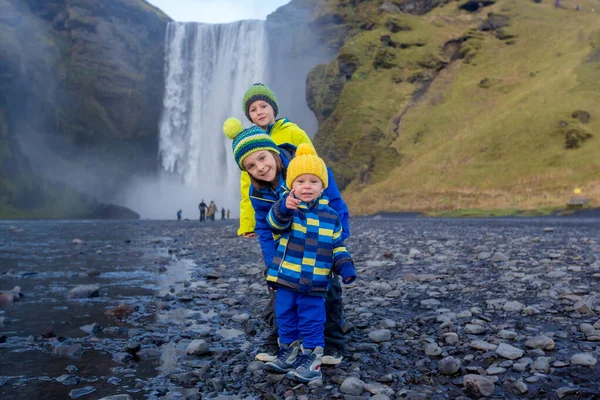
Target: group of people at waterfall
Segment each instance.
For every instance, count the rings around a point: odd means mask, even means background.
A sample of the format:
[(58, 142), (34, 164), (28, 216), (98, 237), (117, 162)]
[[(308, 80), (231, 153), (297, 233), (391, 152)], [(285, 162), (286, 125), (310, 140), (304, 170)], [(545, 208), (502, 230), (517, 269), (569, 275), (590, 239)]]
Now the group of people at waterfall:
[[(218, 212), (218, 208), (212, 199), (207, 206), (203, 198), (198, 206), (199, 211), (200, 215), (199, 220), (200, 222), (207, 221), (215, 221), (215, 216)], [(230, 210), (222, 207), (220, 211), (222, 220), (226, 219), (230, 219)], [(182, 216), (182, 209), (177, 210), (177, 220), (181, 222)]]
[(321, 364), (340, 364), (345, 353), (345, 333), (352, 325), (344, 320), (340, 276), (345, 285), (357, 280), (353, 261), (343, 241), (350, 236), (349, 213), (332, 174), (315, 150), (309, 137), (299, 126), (285, 118), (278, 118), (279, 108), (275, 95), (267, 86), (258, 83), (251, 86), (245, 94), (242, 103), (244, 114), (253, 125), (245, 130), (239, 119), (230, 118), (224, 122), (223, 131), (232, 141), (233, 156), (241, 171), (240, 227), (237, 233), (245, 238), (258, 238), (265, 263), (264, 276), (269, 289), (270, 300), (262, 315), (272, 329), (262, 349), (256, 355), (256, 359), (266, 362), (265, 368), (270, 372), (285, 374), (296, 381), (307, 382), (322, 378)]

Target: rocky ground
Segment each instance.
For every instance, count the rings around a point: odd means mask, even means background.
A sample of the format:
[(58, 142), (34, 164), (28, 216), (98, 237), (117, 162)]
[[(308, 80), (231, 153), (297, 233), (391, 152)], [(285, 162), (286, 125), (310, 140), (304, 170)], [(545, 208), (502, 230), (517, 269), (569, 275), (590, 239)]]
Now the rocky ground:
[(600, 273), (600, 219), (501, 219), (467, 220), (374, 217), (352, 219), (352, 236), (346, 244), (354, 257), (359, 278), (356, 284), (344, 288), (345, 316), (356, 327), (347, 334), (348, 357), (337, 367), (323, 367), (324, 380), (305, 385), (290, 381), (282, 375), (268, 374), (254, 357), (268, 331), (259, 316), (267, 300), (258, 241), (236, 237), (232, 223), (211, 225), (150, 223), (146, 228), (159, 238), (153, 244), (169, 253), (173, 262), (161, 265), (157, 273), (163, 274), (174, 268), (182, 268), (182, 260), (193, 260), (190, 278), (174, 284), (169, 291), (156, 297), (157, 320), (131, 329), (105, 347), (122, 369), (133, 373), (149, 360), (161, 358), (158, 376), (139, 381), (144, 396), (153, 399), (348, 399), (454, 399), (483, 397), (509, 399), (600, 399), (599, 366), (600, 348), (599, 291)]

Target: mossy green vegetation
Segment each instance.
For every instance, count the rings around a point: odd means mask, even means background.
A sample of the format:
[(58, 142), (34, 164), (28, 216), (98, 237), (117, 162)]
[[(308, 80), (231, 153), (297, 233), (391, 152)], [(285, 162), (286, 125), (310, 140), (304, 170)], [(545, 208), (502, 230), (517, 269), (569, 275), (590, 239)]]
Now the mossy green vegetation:
[[(500, 0), (474, 13), (458, 9), (462, 3), (451, 2), (422, 16), (378, 12), (374, 3), (369, 14), (370, 31), (352, 30), (339, 53), (351, 53), (359, 60), (358, 67), (350, 79), (345, 80), (336, 109), (322, 123), (315, 139), (317, 148), (342, 178), (346, 198), (353, 212), (369, 214), (381, 211), (539, 210), (564, 207), (576, 186), (596, 206), (600, 205), (600, 110), (600, 23), (600, 13), (591, 11), (594, 1), (580, 2), (581, 11), (575, 11), (575, 3), (563, 0), (563, 8), (555, 8), (552, 2), (537, 3), (513, 0)], [(498, 30), (483, 31), (479, 29), (490, 13), (509, 16), (508, 24), (498, 36)], [(392, 33), (385, 24), (390, 17), (411, 29)], [(386, 43), (384, 57), (391, 66), (377, 68), (373, 62)], [(577, 109), (589, 113), (587, 123), (572, 115)], [(460, 43), (457, 53), (444, 51), (451, 40)], [(399, 46), (418, 41), (422, 46)], [(378, 136), (376, 143), (367, 140)], [(363, 4), (355, 7), (357, 14)]]

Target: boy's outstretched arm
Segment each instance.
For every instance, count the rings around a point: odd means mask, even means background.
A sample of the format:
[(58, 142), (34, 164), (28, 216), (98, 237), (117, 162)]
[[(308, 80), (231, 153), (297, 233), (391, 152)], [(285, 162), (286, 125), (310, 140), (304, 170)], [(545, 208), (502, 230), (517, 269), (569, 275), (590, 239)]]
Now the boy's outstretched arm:
[(292, 221), (294, 216), (295, 210), (287, 207), (286, 204), (288, 197), (291, 193), (285, 193), (283, 197), (275, 202), (271, 208), (268, 214), (266, 219), (269, 226), (273, 232), (277, 233), (290, 229)]

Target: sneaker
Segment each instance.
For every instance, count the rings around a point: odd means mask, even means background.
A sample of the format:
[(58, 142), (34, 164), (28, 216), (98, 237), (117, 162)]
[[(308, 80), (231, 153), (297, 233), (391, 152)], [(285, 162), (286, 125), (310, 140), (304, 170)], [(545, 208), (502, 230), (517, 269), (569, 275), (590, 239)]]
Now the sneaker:
[(322, 364), (325, 365), (337, 365), (341, 363), (343, 359), (343, 355), (338, 351), (337, 350), (326, 347), (324, 351), (324, 353), (322, 357)]
[(279, 346), (272, 344), (267, 344), (262, 347), (262, 348), (260, 352), (255, 356), (255, 360), (266, 362), (276, 361), (275, 360), (276, 358), (279, 350)]
[(265, 364), (265, 368), (268, 372), (277, 373), (285, 373), (294, 369), (294, 365), (297, 360), (297, 357), (300, 345), (298, 340), (288, 345), (280, 344), (279, 351), (275, 360)]
[(323, 352), (323, 348), (319, 346), (312, 350), (302, 348), (302, 352), (299, 356), (295, 368), (287, 373), (287, 377), (303, 383), (307, 383), (315, 380), (322, 379), (322, 375), (320, 369), (322, 361)]

